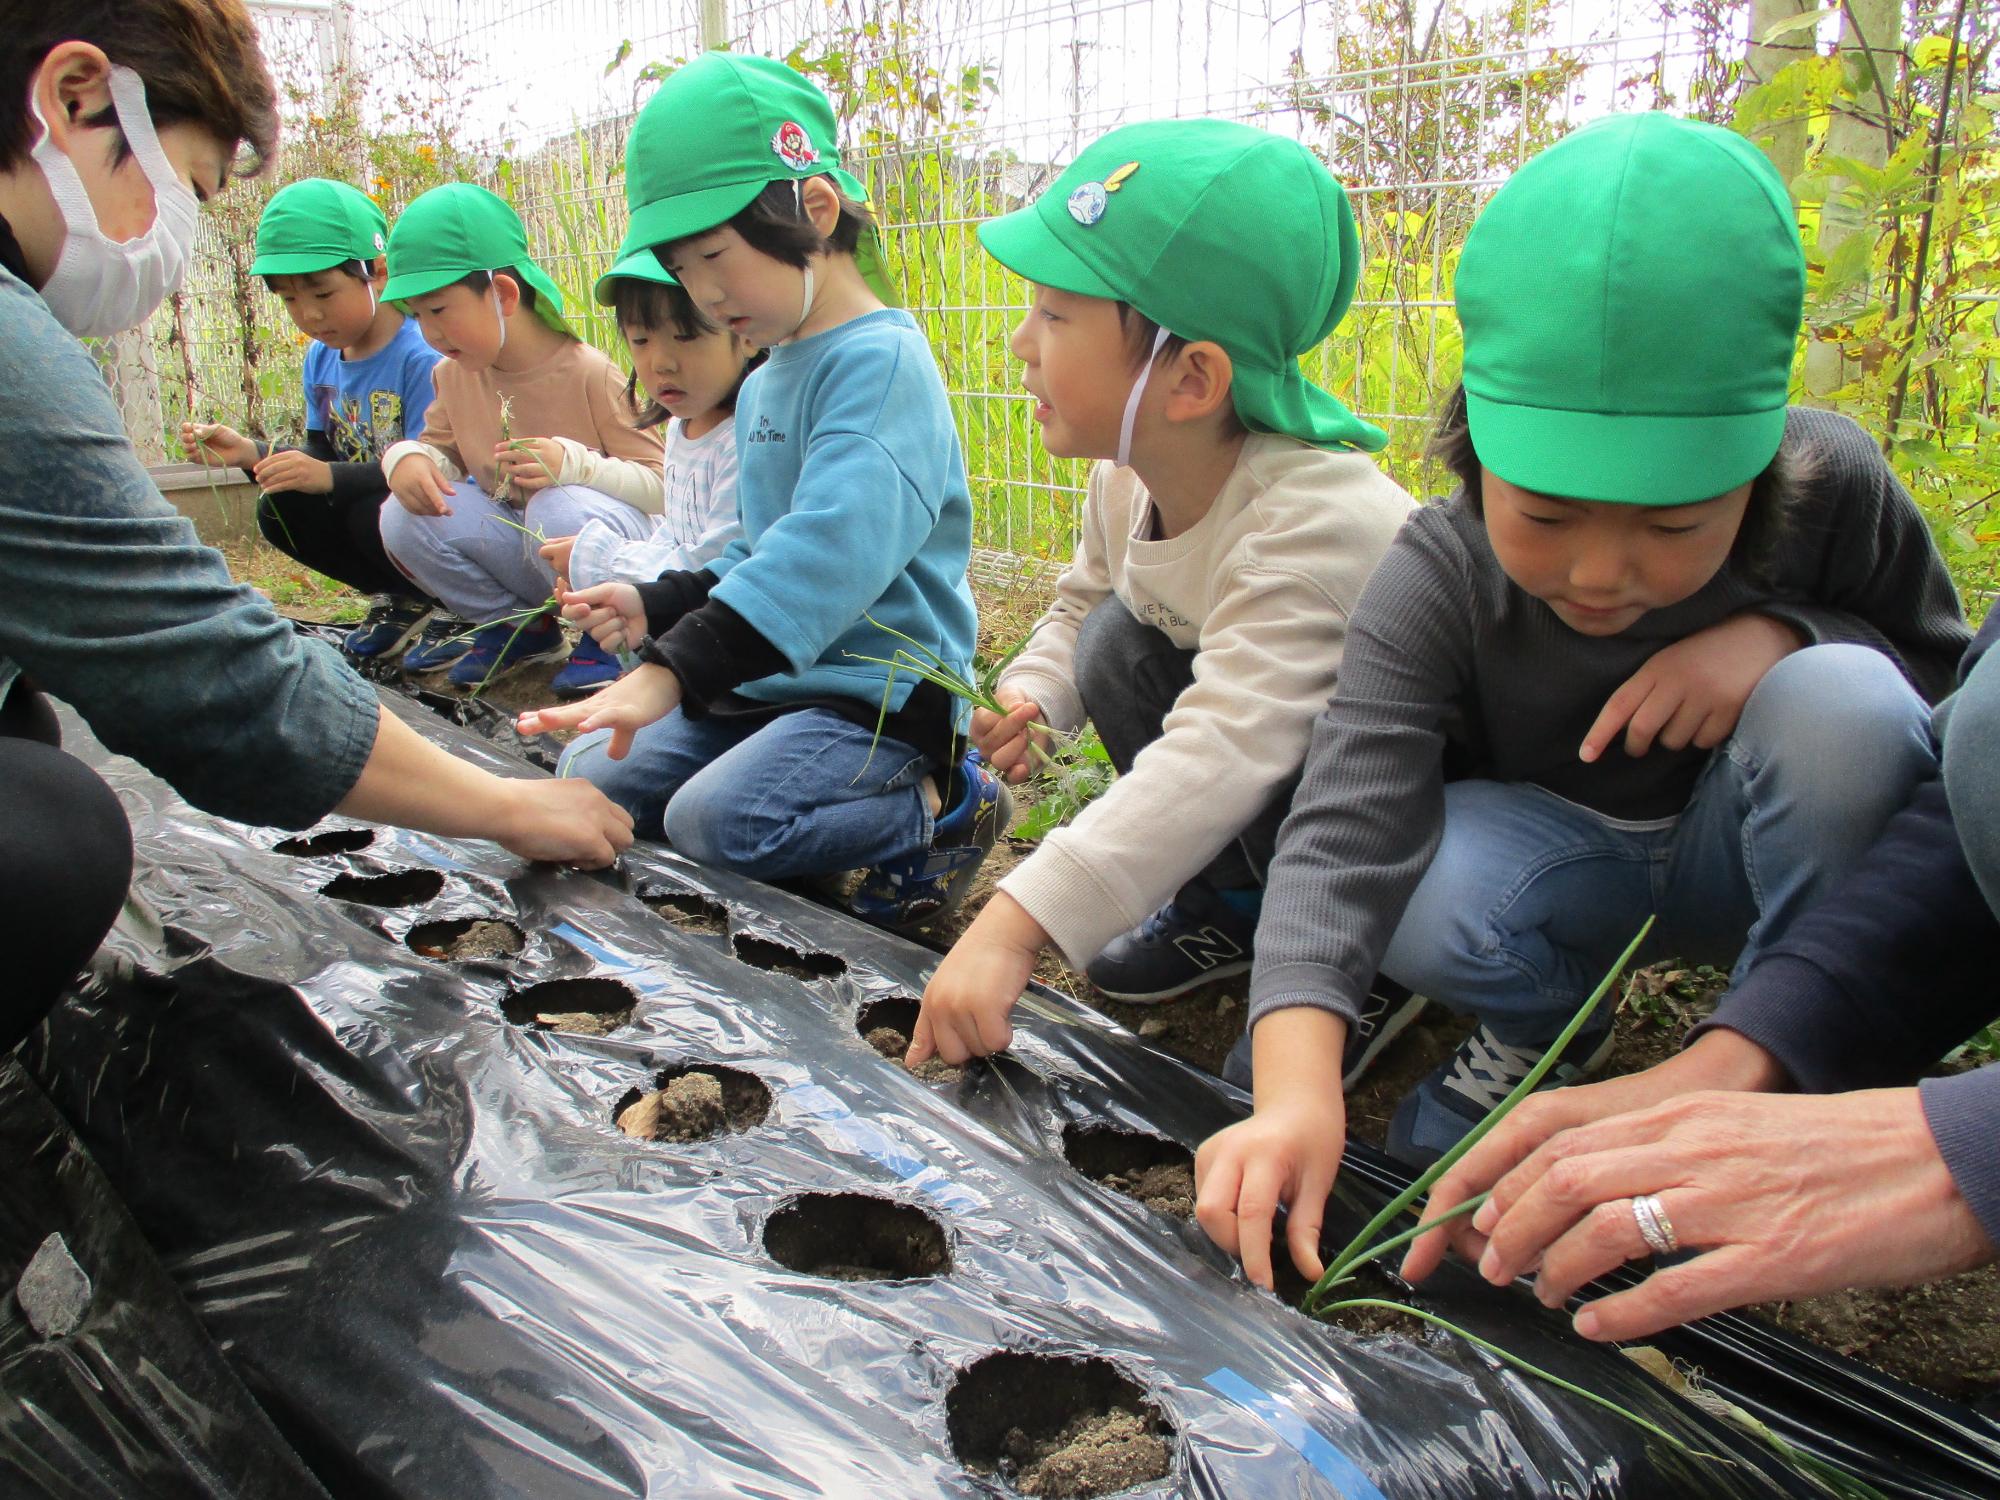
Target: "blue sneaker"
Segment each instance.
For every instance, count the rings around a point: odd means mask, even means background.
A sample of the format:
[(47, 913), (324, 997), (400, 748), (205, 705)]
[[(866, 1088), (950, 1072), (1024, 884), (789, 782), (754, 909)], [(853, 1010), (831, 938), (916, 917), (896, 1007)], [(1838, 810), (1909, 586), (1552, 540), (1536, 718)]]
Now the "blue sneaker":
[[(1519, 1084), (1540, 1059), (1548, 1044), (1517, 1046), (1502, 1042), (1483, 1021), (1448, 1060), (1418, 1084), (1398, 1107), (1389, 1124), (1385, 1145), (1388, 1154), (1412, 1168), (1428, 1167), (1472, 1129)], [(1572, 1040), (1559, 1063), (1543, 1078), (1542, 1090), (1579, 1082), (1602, 1066), (1612, 1049), (1615, 1034), (1607, 1019), (1587, 1027)]]
[(950, 787), (960, 794), (936, 821), (930, 846), (868, 869), (847, 902), (849, 912), (867, 922), (893, 930), (915, 928), (946, 917), (963, 901), (978, 867), (1012, 819), (1012, 798), (1004, 785), (984, 764), (976, 750), (968, 750), (950, 778)]
[(1204, 984), (1250, 971), (1257, 913), (1229, 900), (1199, 877), (1181, 888), (1174, 898), (1135, 928), (1113, 939), (1085, 969), (1092, 984), (1104, 997), (1129, 1003), (1155, 1003), (1172, 998)]
[(456, 686), (474, 688), (484, 686), (527, 664), (562, 657), (567, 648), (561, 629), (551, 617), (542, 617), (523, 626), (519, 621), (504, 620), (480, 627), (471, 638), (470, 647), (449, 670), (447, 681)]
[(623, 671), (619, 662), (586, 633), (581, 639), (563, 667), (554, 676), (550, 685), (553, 692), (558, 698), (575, 698), (588, 695), (617, 680)]
[(364, 661), (389, 658), (415, 640), (432, 614), (432, 606), (426, 601), (390, 594), (374, 595), (364, 620), (343, 639), (343, 648), (349, 655)]
[(448, 667), (463, 657), (470, 650), (473, 627), (468, 621), (439, 609), (425, 624), (416, 642), (404, 652), (400, 663), (406, 672), (423, 673)]

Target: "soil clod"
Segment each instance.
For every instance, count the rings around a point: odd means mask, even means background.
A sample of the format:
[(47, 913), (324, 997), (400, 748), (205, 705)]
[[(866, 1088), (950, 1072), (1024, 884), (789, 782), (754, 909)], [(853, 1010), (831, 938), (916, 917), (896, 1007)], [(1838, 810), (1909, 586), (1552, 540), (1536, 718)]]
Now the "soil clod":
[(1063, 1136), (1065, 1156), (1077, 1171), (1163, 1215), (1184, 1220), (1192, 1219), (1194, 1211), (1193, 1153), (1178, 1142), (1107, 1126), (1066, 1125)]
[(605, 1036), (630, 1022), (638, 1000), (633, 991), (620, 981), (598, 976), (544, 981), (511, 993), (503, 1003), (503, 1014), (515, 1025), (587, 1036)]
[(622, 1132), (636, 1139), (689, 1142), (754, 1128), (765, 1119), (771, 1102), (768, 1087), (756, 1075), (718, 1064), (691, 1064), (664, 1069), (655, 1078), (652, 1091), (628, 1090), (613, 1108), (613, 1121)]
[(1169, 1472), (1175, 1433), (1162, 1412), (1141, 1388), (1104, 1359), (1037, 1355), (1009, 1351), (989, 1355), (963, 1372), (946, 1398), (947, 1430), (956, 1456), (970, 1470), (998, 1475), (1021, 1494), (1062, 1500), (1111, 1494), (1164, 1478)]
[(764, 1249), (778, 1263), (803, 1274), (844, 1281), (900, 1280), (947, 1274), (952, 1266), (947, 1237), (939, 1221), (915, 1206), (865, 1194), (817, 1193), (799, 1197), (773, 1213), (764, 1228)]
[(322, 895), (345, 901), (382, 907), (400, 907), (424, 904), (436, 898), (443, 890), (444, 876), (436, 870), (409, 870), (380, 875), (368, 876), (346, 873), (336, 877), (321, 888)]
[(691, 891), (662, 890), (642, 894), (641, 899), (650, 908), (680, 930), (694, 935), (723, 936), (727, 934), (729, 923), (729, 908), (719, 900)]
[(407, 945), (420, 956), (435, 960), (458, 962), (510, 958), (520, 953), (525, 944), (523, 931), (511, 923), (495, 919), (470, 918), (422, 923), (413, 928), (406, 938)]
[(783, 974), (804, 981), (835, 977), (847, 972), (847, 963), (837, 955), (821, 951), (803, 952), (779, 942), (739, 932), (733, 939), (733, 951), (739, 960), (754, 967)]
[[(856, 1017), (856, 1029), (873, 1050), (900, 1067), (908, 1050), (920, 1008), (919, 1002), (903, 997), (890, 997), (869, 1002), (861, 1007)], [(925, 1083), (951, 1085), (959, 1083), (964, 1078), (964, 1068), (934, 1056), (908, 1072)]]
[(364, 828), (329, 829), (321, 833), (288, 837), (273, 845), (273, 852), (296, 857), (312, 857), (355, 852), (370, 846), (376, 838), (375, 830)]

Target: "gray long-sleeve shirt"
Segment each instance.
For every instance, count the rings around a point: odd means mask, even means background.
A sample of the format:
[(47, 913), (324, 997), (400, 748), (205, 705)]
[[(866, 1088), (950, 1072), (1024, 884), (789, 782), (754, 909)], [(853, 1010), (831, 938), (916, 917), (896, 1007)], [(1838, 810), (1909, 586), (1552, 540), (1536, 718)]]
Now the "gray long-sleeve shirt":
[(1785, 442), (1804, 460), (1805, 494), (1772, 553), (1755, 576), (1733, 559), (1699, 592), (1611, 637), (1581, 636), (1506, 577), (1492, 551), (1481, 519), (1463, 493), (1420, 510), (1403, 527), (1351, 616), (1340, 687), (1316, 722), (1304, 772), (1269, 875), (1251, 987), (1251, 1023), (1277, 1009), (1305, 1004), (1353, 1017), (1405, 907), (1440, 843), (1447, 780), (1466, 778), (1532, 783), (1613, 818), (1643, 820), (1680, 813), (1710, 752), (1657, 748), (1637, 758), (1615, 745), (1593, 764), (1578, 760), (1577, 748), (1610, 695), (1661, 648), (1740, 613), (1757, 611), (1790, 623), (1812, 642), (1856, 641), (1886, 652), (1928, 701), (1948, 691), (1969, 636), (1956, 595), (1919, 511), (1866, 433), (1844, 416), (1797, 407), (1788, 416)]
[(222, 559), (161, 496), (131, 447), (105, 382), (85, 349), (56, 321), (34, 288), (0, 268), (0, 437), (9, 461), (0, 481), (0, 697), (21, 671), (77, 710), (104, 744), (143, 763), (199, 807), (229, 818), (298, 827), (317, 821), (352, 788), (374, 744), (380, 708), (373, 690), (323, 645), (303, 640), (254, 591), (233, 583)]

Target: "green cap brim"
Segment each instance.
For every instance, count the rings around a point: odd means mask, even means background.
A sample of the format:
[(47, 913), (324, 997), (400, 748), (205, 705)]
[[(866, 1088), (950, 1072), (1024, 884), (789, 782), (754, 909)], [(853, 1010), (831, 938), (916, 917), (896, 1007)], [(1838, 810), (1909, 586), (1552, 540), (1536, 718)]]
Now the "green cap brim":
[(615, 300), (613, 282), (619, 279), (632, 279), (670, 286), (679, 285), (678, 280), (662, 266), (649, 245), (623, 253), (608, 271), (595, 282), (592, 299), (600, 306), (612, 306)]
[(301, 253), (276, 253), (257, 256), (252, 263), (250, 275), (262, 277), (280, 275), (308, 274), (329, 270), (361, 260), (371, 261), (379, 256), (364, 257), (351, 255), (337, 255), (330, 252), (305, 252)]
[(1036, 208), (1029, 206), (980, 223), (976, 232), (982, 247), (1005, 267), (1035, 284), (1079, 295), (1121, 300), (1121, 294), (1081, 261), (1044, 225)]
[(1712, 499), (1754, 479), (1770, 464), (1783, 440), (1787, 413), (1783, 405), (1766, 412), (1719, 415), (1610, 414), (1521, 406), (1491, 400), (1466, 391), (1468, 428), (1479, 463), (1510, 483), (1538, 493), (1563, 498), (1657, 506), (1681, 505)]

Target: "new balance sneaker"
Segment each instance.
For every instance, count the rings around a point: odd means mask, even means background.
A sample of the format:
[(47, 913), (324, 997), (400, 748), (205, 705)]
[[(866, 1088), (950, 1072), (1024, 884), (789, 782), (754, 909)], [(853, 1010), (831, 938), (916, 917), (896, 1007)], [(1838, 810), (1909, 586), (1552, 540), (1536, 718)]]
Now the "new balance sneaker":
[(593, 638), (585, 634), (570, 654), (566, 663), (552, 678), (550, 688), (558, 698), (574, 698), (588, 695), (617, 680), (622, 670), (616, 658), (604, 650)]
[(1136, 928), (1112, 940), (1085, 971), (1092, 984), (1108, 998), (1131, 1003), (1160, 1003), (1203, 984), (1249, 972), (1257, 917), (1199, 878), (1183, 886), (1176, 896)]
[(424, 673), (448, 667), (463, 657), (471, 648), (471, 636), (475, 628), (467, 621), (440, 609), (431, 615), (415, 643), (404, 652), (401, 661), (404, 671), (412, 673)]
[[(1390, 1122), (1385, 1145), (1390, 1155), (1415, 1168), (1426, 1167), (1453, 1147), (1522, 1081), (1542, 1057), (1546, 1045), (1516, 1046), (1503, 1042), (1483, 1021), (1448, 1060), (1419, 1083), (1398, 1107)], [(1610, 1054), (1614, 1038), (1609, 1020), (1585, 1029), (1572, 1040), (1558, 1064), (1543, 1078), (1543, 1090), (1577, 1082), (1597, 1070)]]
[(343, 639), (343, 649), (350, 655), (362, 661), (386, 659), (410, 644), (420, 633), (434, 611), (428, 602), (390, 594), (373, 595), (366, 617)]
[(984, 765), (976, 750), (968, 750), (950, 780), (959, 796), (935, 822), (931, 845), (906, 857), (881, 863), (865, 871), (848, 902), (849, 912), (867, 922), (896, 931), (917, 927), (944, 917), (961, 903), (979, 866), (1012, 819), (1012, 799), (1005, 785)]
[[(1425, 1008), (1426, 999), (1385, 976), (1378, 975), (1364, 999), (1355, 1024), (1349, 1028), (1343, 1051), (1343, 1088), (1352, 1089), (1390, 1044)], [(1248, 1091), (1252, 1086), (1252, 1060), (1251, 1037), (1247, 1031), (1226, 1057), (1221, 1076), (1227, 1081)]]
[(450, 669), (447, 680), (455, 686), (474, 688), (482, 687), (530, 663), (564, 657), (568, 647), (561, 630), (553, 618), (544, 616), (525, 624), (505, 619), (479, 628), (472, 636), (469, 648)]

